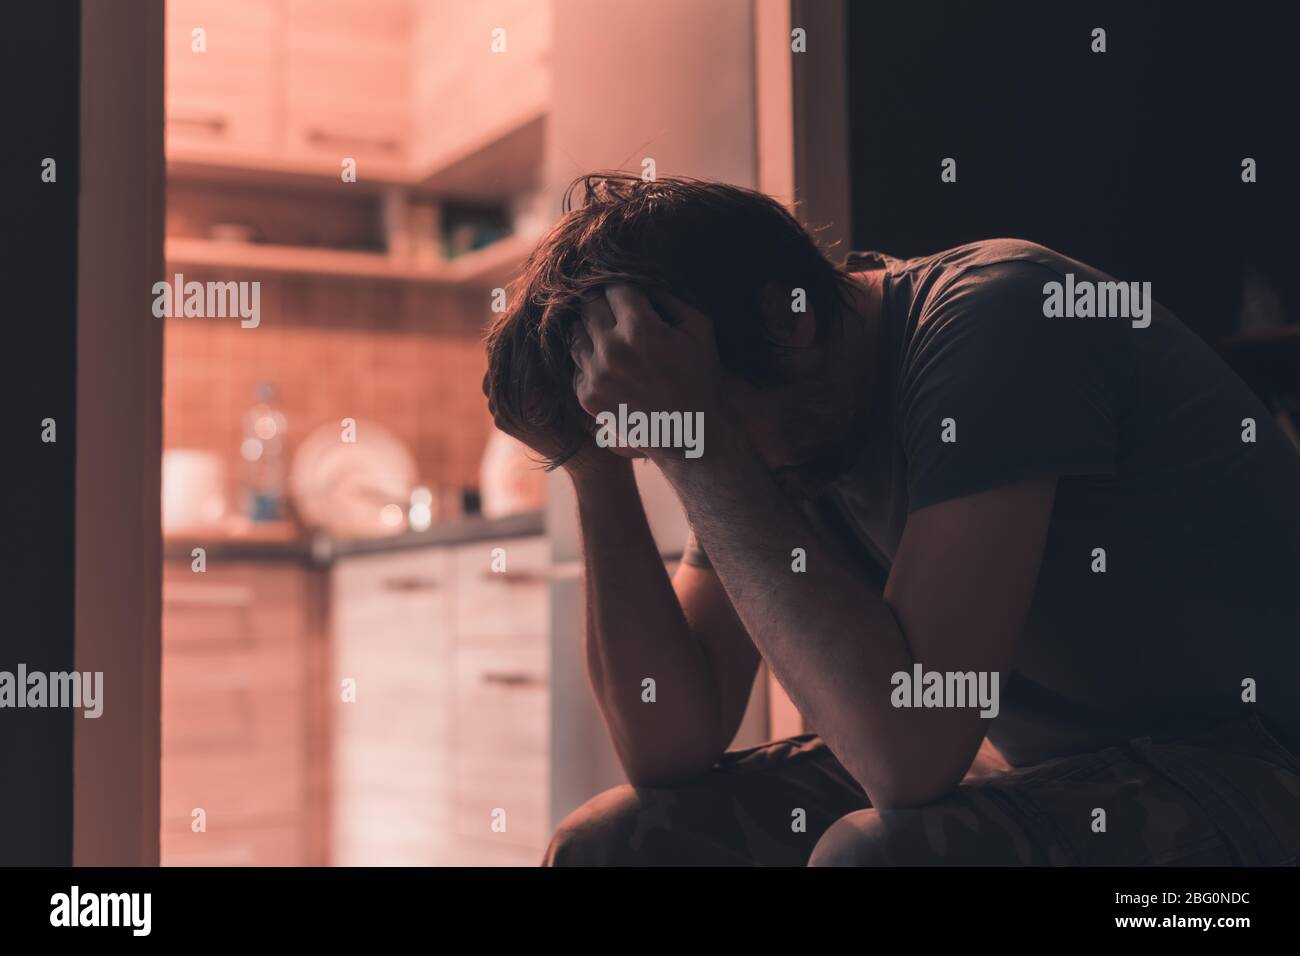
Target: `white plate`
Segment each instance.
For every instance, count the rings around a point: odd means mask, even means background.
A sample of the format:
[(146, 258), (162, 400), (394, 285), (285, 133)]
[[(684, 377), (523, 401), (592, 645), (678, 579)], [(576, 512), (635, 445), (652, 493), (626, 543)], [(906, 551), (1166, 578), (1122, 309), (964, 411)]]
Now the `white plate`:
[(355, 442), (343, 441), (344, 427), (331, 423), (319, 427), (303, 441), (293, 459), (289, 485), (299, 515), (308, 526), (325, 530), (335, 537), (378, 537), (404, 531), (411, 492), (418, 478), (417, 463), (403, 442), (380, 424), (359, 418), (355, 425)]

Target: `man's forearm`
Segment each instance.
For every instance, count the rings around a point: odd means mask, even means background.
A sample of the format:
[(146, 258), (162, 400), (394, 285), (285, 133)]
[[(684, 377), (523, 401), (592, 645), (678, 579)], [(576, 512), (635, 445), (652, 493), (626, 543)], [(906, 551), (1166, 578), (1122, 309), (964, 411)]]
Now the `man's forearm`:
[[(903, 729), (899, 712), (890, 706), (891, 675), (912, 668), (912, 652), (890, 608), (835, 560), (814, 538), (806, 521), (773, 480), (738, 428), (714, 428), (708, 456), (695, 460), (664, 458), (658, 463), (680, 497), (694, 529), (750, 637), (803, 714), (831, 746), (839, 758), (881, 806), (894, 802), (899, 767), (910, 762), (908, 730), (923, 730), (927, 715), (911, 713), (915, 725)], [(792, 548), (805, 550), (808, 572), (792, 571)]]
[[(690, 630), (648, 526), (629, 462), (620, 462), (600, 476), (575, 475), (586, 575), (586, 649), (590, 678), (618, 754), (632, 782), (644, 785), (669, 782), (707, 769), (722, 749), (719, 698), (706, 651)], [(643, 680), (655, 679), (657, 701), (643, 702)]]

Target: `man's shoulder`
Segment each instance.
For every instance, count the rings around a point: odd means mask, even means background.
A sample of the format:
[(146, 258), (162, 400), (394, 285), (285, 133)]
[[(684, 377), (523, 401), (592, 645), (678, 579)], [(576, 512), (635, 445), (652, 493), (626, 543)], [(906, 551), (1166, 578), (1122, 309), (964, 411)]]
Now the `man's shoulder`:
[(1096, 271), (1040, 244), (1017, 238), (996, 238), (967, 243), (926, 256), (907, 259), (882, 258), (891, 275), (890, 286), (896, 293), (895, 306), (908, 314), (913, 331), (922, 334), (944, 327), (948, 320), (977, 313), (993, 317), (1028, 308), (1036, 309), (1046, 283), (1060, 280), (1065, 274)]
[(1043, 245), (1026, 240), (1011, 238), (998, 238), (973, 242), (947, 250), (934, 257), (934, 267), (943, 273), (933, 289), (934, 294), (941, 295), (963, 282), (986, 292), (1008, 284), (1026, 283), (1032, 285), (1076, 269), (1081, 270), (1086, 267)]
[(935, 378), (946, 381), (965, 379), (993, 382), (1035, 375), (1048, 367), (1064, 371), (1105, 355), (1105, 363), (1116, 371), (1131, 364), (1135, 353), (1124, 335), (1128, 323), (1062, 320), (1047, 311), (1052, 291), (1068, 274), (1101, 278), (1100, 272), (1036, 243), (1018, 239), (991, 239), (956, 247), (936, 256), (928, 271), (916, 281), (900, 357), (900, 380), (907, 385)]
[(1016, 239), (992, 239), (966, 244), (932, 256), (925, 278), (917, 286), (923, 297), (916, 312), (918, 332), (929, 335), (947, 329), (952, 322), (960, 319), (999, 325), (1014, 325), (1041, 317), (1045, 284), (1058, 280), (1072, 268), (1070, 260), (1048, 248), (1032, 242)]

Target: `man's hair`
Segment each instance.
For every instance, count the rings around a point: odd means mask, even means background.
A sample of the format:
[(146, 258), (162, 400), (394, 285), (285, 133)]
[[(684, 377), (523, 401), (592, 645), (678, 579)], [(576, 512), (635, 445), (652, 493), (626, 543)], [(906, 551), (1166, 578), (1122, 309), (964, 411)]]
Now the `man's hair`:
[(569, 337), (584, 298), (608, 284), (625, 283), (643, 289), (654, 302), (656, 292), (666, 291), (704, 312), (713, 322), (721, 366), (760, 388), (786, 381), (790, 349), (770, 339), (761, 316), (764, 289), (772, 285), (792, 306), (798, 289), (817, 321), (817, 342), (824, 345), (840, 326), (845, 274), (828, 260), (812, 237), (782, 205), (762, 193), (726, 184), (682, 178), (645, 181), (633, 174), (597, 173), (576, 179), (565, 193), (562, 218), (532, 253), (511, 288), (508, 308), (493, 324), (487, 336), (488, 364), (485, 388), (499, 418), (525, 434), (548, 434), (561, 450), (546, 460), (552, 468), (577, 452), (595, 424), (575, 399)]

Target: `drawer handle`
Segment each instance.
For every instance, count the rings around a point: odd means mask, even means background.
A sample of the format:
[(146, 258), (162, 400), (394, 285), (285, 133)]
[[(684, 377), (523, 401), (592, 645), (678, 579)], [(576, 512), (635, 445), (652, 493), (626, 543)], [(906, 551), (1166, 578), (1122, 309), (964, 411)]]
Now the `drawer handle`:
[(546, 575), (534, 572), (520, 571), (494, 572), (490, 570), (484, 570), (481, 577), (485, 580), (510, 586), (519, 586), (546, 583)]
[(231, 608), (250, 609), (254, 602), (253, 588), (236, 585), (193, 585), (177, 584), (165, 586), (163, 590), (163, 605), (171, 607)]
[(384, 580), (382, 586), (384, 590), (403, 593), (430, 592), (436, 590), (438, 584), (432, 579), (416, 577), (392, 577)]
[(360, 137), (350, 134), (336, 134), (323, 129), (313, 127), (306, 130), (306, 139), (313, 145), (323, 147), (330, 147), (354, 145), (375, 148), (387, 152), (393, 152), (400, 148), (400, 142), (392, 137), (378, 137), (374, 138)]
[(514, 689), (528, 687), (545, 686), (545, 680), (535, 675), (525, 672), (498, 672), (488, 671), (481, 675), (482, 682), (489, 685), (500, 686)]
[(191, 676), (172, 678), (171, 683), (178, 689), (183, 687), (192, 690), (200, 689), (213, 690), (248, 691), (253, 685), (252, 675), (247, 672), (232, 672), (222, 673), (218, 672)]
[(228, 123), (225, 117), (217, 115), (169, 114), (166, 122), (175, 124), (203, 129), (217, 136), (224, 135), (227, 129)]

